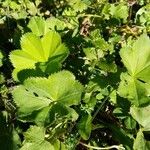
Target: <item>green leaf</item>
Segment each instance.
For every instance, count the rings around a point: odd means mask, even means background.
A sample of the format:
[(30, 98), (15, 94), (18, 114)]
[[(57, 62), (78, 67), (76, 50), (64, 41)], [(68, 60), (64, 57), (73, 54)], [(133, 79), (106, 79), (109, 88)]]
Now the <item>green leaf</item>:
[(125, 120), (124, 122), (127, 129), (132, 129), (136, 128), (136, 121), (130, 116), (128, 116)]
[(139, 25), (140, 22), (140, 25), (146, 27), (149, 32), (150, 26), (150, 13), (149, 15), (150, 8), (150, 4), (148, 3), (149, 4), (145, 5), (138, 10), (136, 14), (136, 21)]
[(41, 127), (33, 126), (32, 126), (27, 130), (28, 131), (24, 133), (26, 143), (27, 142), (40, 142), (42, 138), (43, 141), (45, 137), (45, 129)]
[(95, 48), (99, 50), (96, 51), (101, 51), (105, 52), (109, 50), (110, 51), (112, 51), (112, 45), (106, 41), (100, 33), (101, 33), (99, 29), (95, 29), (95, 30), (91, 32), (89, 38), (87, 38), (88, 42), (89, 40)]
[(128, 71), (128, 74), (122, 74), (121, 79), (122, 80), (120, 84), (119, 90), (119, 94), (123, 97), (127, 98), (132, 101), (133, 104), (137, 106), (140, 106), (146, 104), (150, 101), (149, 94), (150, 96), (150, 75), (149, 77), (150, 71), (150, 40), (148, 36), (144, 34), (143, 33), (135, 42), (134, 40), (132, 45), (129, 45), (132, 43), (127, 43), (127, 45), (122, 48), (120, 52), (120, 55), (124, 64)]
[(67, 28), (75, 30), (73, 31), (76, 32), (76, 30), (79, 26), (78, 16), (77, 18), (76, 15), (77, 17), (77, 13), (74, 9), (70, 8), (65, 8), (65, 10), (64, 10), (62, 15), (64, 16), (68, 16), (65, 18), (65, 24)]
[(21, 46), (22, 50), (16, 50), (11, 52), (10, 55), (10, 59), (15, 69), (13, 73), (15, 79), (16, 79), (17, 73), (22, 70), (25, 69), (35, 69), (35, 67), (36, 63), (41, 62), (47, 62), (47, 60), (50, 64), (50, 61), (56, 61), (60, 63), (65, 59), (68, 54), (68, 50), (65, 45), (61, 43), (61, 38), (59, 34), (53, 31), (49, 31), (46, 35), (41, 38), (40, 38), (32, 33), (28, 33), (24, 35), (23, 36), (21, 39)]
[(92, 116), (90, 114), (86, 114), (84, 115), (83, 115), (78, 124), (78, 129), (81, 136), (84, 140), (88, 140), (90, 136), (92, 128)]
[(113, 138), (114, 139), (118, 141), (119, 141), (120, 144), (124, 144), (123, 145), (127, 150), (131, 150), (133, 146), (133, 139), (132, 135), (128, 134), (126, 130), (124, 130), (121, 128), (112, 124), (107, 124), (107, 126), (111, 129)]
[[(26, 80), (25, 81), (23, 85), (21, 85), (15, 89), (14, 89), (13, 93), (13, 97), (15, 102), (18, 107), (18, 117), (21, 119), (27, 119), (26, 117), (31, 115), (34, 113), (42, 110), (49, 106), (51, 103), (58, 102), (66, 106), (77, 105), (79, 104), (81, 97), (81, 96), (83, 89), (82, 85), (77, 81), (76, 82), (75, 78), (70, 72), (66, 71), (62, 71), (52, 75), (47, 78), (30, 78)], [(47, 108), (45, 111), (46, 114), (41, 115), (43, 116), (47, 116), (48, 112)]]
[(108, 62), (105, 60), (103, 60), (99, 62), (98, 67), (107, 72), (117, 72), (117, 65), (113, 62)]
[(131, 107), (130, 112), (132, 116), (144, 129), (144, 131), (150, 131), (150, 105), (147, 105), (149, 106), (139, 108), (137, 107)]
[(53, 142), (52, 143), (55, 149), (56, 150), (67, 150), (66, 145), (62, 142), (61, 142), (58, 140), (53, 140)]
[(0, 84), (2, 84), (6, 81), (5, 80), (4, 74), (0, 73)]
[(20, 150), (50, 150), (48, 149), (54, 150), (54, 148), (51, 143), (45, 140), (45, 129), (41, 127), (33, 126), (31, 126), (24, 135), (25, 135), (25, 138), (23, 146)]
[[(19, 117), (23, 117), (29, 115), (33, 112), (41, 109), (46, 107), (47, 106), (51, 103), (51, 100), (47, 98), (42, 98), (39, 96), (35, 97), (33, 92), (28, 90), (29, 86), (25, 84), (25, 86), (22, 85), (17, 88), (13, 91), (13, 97), (15, 102), (19, 108), (18, 109), (18, 113)], [(26, 104), (27, 102), (28, 104), (28, 105)]]
[(140, 130), (139, 131), (137, 134), (136, 138), (134, 142), (133, 149), (136, 150), (148, 150), (146, 147), (146, 141), (145, 141), (143, 132)]
[(111, 5), (109, 6), (111, 6), (110, 9), (110, 13), (112, 16), (113, 17), (119, 19), (123, 19), (125, 23), (126, 19), (127, 21), (128, 13), (128, 6), (125, 4), (121, 4), (117, 5), (113, 4)]
[(47, 23), (43, 18), (35, 16), (36, 17), (32, 17), (29, 22), (28, 27), (29, 28), (30, 28), (33, 33), (38, 36), (42, 36), (46, 34), (49, 30), (49, 27)]
[(3, 64), (2, 59), (3, 61), (3, 55), (1, 51), (0, 52), (0, 68)]
[(46, 22), (48, 25), (50, 29), (58, 31), (56, 30), (64, 30), (66, 26), (65, 22), (62, 21), (57, 18), (53, 17), (51, 17), (47, 19)]
[(121, 49), (120, 53), (122, 60), (128, 71), (131, 76), (136, 77), (146, 82), (150, 82), (150, 78), (147, 73), (149, 73), (150, 71), (150, 43), (149, 45), (150, 40), (148, 36), (144, 34), (143, 34), (132, 44), (134, 45), (127, 45)]
[(26, 6), (28, 10), (28, 13), (33, 16), (34, 16), (38, 13), (39, 9), (38, 11), (38, 6), (36, 6), (34, 2), (28, 1), (26, 1)]
[(58, 104), (54, 104), (49, 111), (45, 122), (45, 125), (48, 125), (55, 121), (57, 122), (60, 118), (67, 118), (69, 120), (76, 121), (78, 117), (78, 115), (75, 111), (75, 110), (69, 107), (67, 107), (64, 105), (60, 103), (56, 103)]
[(8, 118), (8, 116), (7, 112), (3, 111), (0, 111), (0, 149), (3, 150), (10, 150), (14, 149), (15, 150), (19, 150), (19, 146), (21, 145), (21, 142), (18, 134), (14, 128), (7, 122)]
[(150, 85), (146, 83), (144, 83), (138, 80), (133, 78), (133, 77), (126, 73), (122, 73), (121, 76), (121, 80), (118, 91), (120, 95), (121, 96), (125, 98), (128, 98), (132, 103), (133, 104), (137, 106), (141, 106), (147, 104), (149, 104), (150, 98), (148, 97), (150, 90)]
[(90, 3), (90, 1), (88, 0), (68, 0), (69, 4), (74, 10), (78, 12), (78, 11), (81, 12), (86, 9), (87, 9), (87, 8)]
[(36, 93), (46, 97), (46, 96), (52, 101), (59, 101), (59, 102), (64, 104), (68, 106), (72, 105), (76, 105), (79, 104), (80, 98), (81, 98), (81, 94), (83, 89), (80, 83), (76, 81), (74, 75), (72, 74), (68, 71), (61, 71), (61, 72), (53, 74), (47, 79), (45, 78), (35, 78), (27, 79), (24, 84), (26, 86), (33, 92), (37, 92)]
[[(87, 58), (92, 61), (93, 60), (97, 60), (98, 59), (97, 52), (95, 48), (89, 48), (91, 47), (87, 48), (84, 48), (83, 50)], [(103, 52), (101, 52), (102, 57), (103, 56)]]

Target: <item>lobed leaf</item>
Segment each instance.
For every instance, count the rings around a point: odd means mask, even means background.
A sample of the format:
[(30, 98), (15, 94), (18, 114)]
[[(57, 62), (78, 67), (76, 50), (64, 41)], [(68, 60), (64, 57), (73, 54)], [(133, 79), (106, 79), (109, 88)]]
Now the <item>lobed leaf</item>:
[[(134, 142), (133, 149), (136, 150), (140, 150), (138, 149), (143, 150), (148, 150), (146, 146), (146, 140), (144, 139), (144, 135), (142, 131), (140, 129), (139, 132), (137, 134), (136, 138)], [(140, 144), (139, 145), (139, 143), (140, 143)]]
[(137, 107), (131, 107), (130, 112), (133, 118), (143, 127), (145, 131), (150, 131), (150, 105), (147, 105), (149, 106), (139, 108)]
[(22, 36), (21, 41), (21, 50), (16, 50), (11, 52), (10, 55), (10, 59), (15, 69), (14, 70), (13, 74), (15, 79), (16, 79), (17, 73), (22, 70), (25, 69), (35, 69), (36, 65), (36, 63), (43, 62), (45, 62), (56, 61), (60, 63), (65, 59), (68, 54), (68, 50), (64, 44), (62, 44), (60, 35), (57, 33), (53, 31), (49, 31), (48, 33), (41, 38), (37, 36), (32, 33), (28, 33)]
[(144, 34), (143, 34), (131, 45), (128, 44), (121, 49), (120, 54), (120, 55), (125, 66), (127, 68), (128, 74), (122, 74), (121, 79), (122, 80), (119, 87), (119, 94), (123, 97), (127, 98), (133, 102), (131, 103), (137, 106), (141, 106), (146, 104), (150, 102), (150, 96), (149, 98), (150, 92), (150, 75), (149, 77), (150, 71), (150, 40), (148, 36)]
[(92, 128), (92, 116), (89, 114), (85, 114), (81, 119), (78, 124), (78, 129), (81, 136), (84, 140), (88, 140), (90, 136)]
[(25, 135), (25, 138), (23, 148), (22, 146), (20, 150), (50, 150), (48, 149), (54, 150), (54, 148), (51, 143), (45, 140), (45, 129), (41, 127), (33, 126), (31, 126), (24, 135)]
[[(52, 75), (47, 78), (39, 78), (41, 77), (34, 78), (30, 78), (26, 80), (25, 80), (24, 84), (14, 89), (13, 93), (13, 97), (15, 102), (18, 107), (18, 117), (23, 120), (28, 116), (32, 117), (33, 118), (35, 114), (42, 120), (42, 116), (46, 117), (50, 108), (49, 105), (53, 103), (60, 103), (66, 106), (77, 105), (79, 104), (81, 97), (81, 96), (83, 89), (82, 85), (77, 81), (76, 81), (74, 76), (68, 71), (62, 71)], [(38, 115), (39, 110), (41, 112), (42, 110), (42, 114)]]
[(33, 33), (38, 36), (40, 36), (44, 35), (49, 31), (49, 27), (47, 23), (43, 18), (35, 16), (36, 17), (32, 17), (29, 22), (28, 27), (29, 28), (30, 28)]

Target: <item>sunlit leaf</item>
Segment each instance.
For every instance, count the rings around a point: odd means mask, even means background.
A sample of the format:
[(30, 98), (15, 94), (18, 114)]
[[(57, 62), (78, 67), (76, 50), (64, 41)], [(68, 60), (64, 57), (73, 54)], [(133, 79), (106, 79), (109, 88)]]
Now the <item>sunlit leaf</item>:
[(66, 57), (68, 54), (68, 50), (65, 45), (61, 43), (61, 38), (59, 34), (53, 31), (49, 31), (46, 35), (41, 38), (37, 36), (32, 33), (28, 33), (22, 36), (21, 41), (21, 46), (22, 50), (16, 50), (11, 52), (10, 55), (10, 59), (15, 69), (13, 74), (15, 79), (18, 78), (16, 77), (18, 72), (24, 69), (35, 69), (37, 63), (40, 62), (49, 62), (53, 61), (61, 63)]
[(119, 87), (119, 91), (120, 95), (131, 100), (134, 105), (139, 106), (146, 104), (150, 102), (150, 96), (149, 98), (150, 92), (150, 75), (149, 77), (150, 71), (150, 40), (148, 36), (144, 34), (143, 33), (134, 43), (133, 41), (133, 45), (128, 45), (128, 44), (121, 49), (120, 54), (121, 57), (124, 64), (128, 71), (128, 74), (122, 74), (121, 76), (121, 80), (122, 80)]

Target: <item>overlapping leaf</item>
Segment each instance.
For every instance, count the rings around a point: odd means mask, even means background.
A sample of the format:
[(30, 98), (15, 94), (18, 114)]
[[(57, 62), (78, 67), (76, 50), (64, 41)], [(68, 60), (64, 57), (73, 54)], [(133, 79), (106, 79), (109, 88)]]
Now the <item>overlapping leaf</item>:
[(119, 91), (120, 95), (131, 100), (134, 105), (138, 106), (146, 104), (149, 102), (150, 102), (150, 97), (149, 99), (150, 93), (150, 40), (148, 36), (144, 34), (143, 34), (132, 44), (134, 45), (127, 45), (121, 49), (120, 54), (123, 62), (128, 71), (128, 74), (122, 74), (121, 80), (122, 78), (122, 80), (119, 87)]
[(87, 9), (87, 8), (90, 3), (90, 1), (88, 0), (67, 0), (72, 8), (76, 11), (82, 12), (83, 10)]
[(48, 24), (43, 18), (39, 17), (35, 16), (37, 17), (32, 17), (30, 21), (29, 22), (28, 26), (34, 34), (38, 36), (42, 36), (46, 34), (49, 30), (49, 28)]
[(85, 114), (85, 116), (81, 118), (81, 119), (78, 125), (78, 129), (80, 134), (83, 139), (87, 140), (89, 137), (91, 133), (92, 128), (91, 124), (92, 126), (91, 121), (92, 123), (92, 119), (91, 115), (87, 114)]
[[(146, 142), (144, 138), (144, 135), (141, 130), (137, 133), (137, 134), (136, 138), (134, 142), (133, 149), (136, 150), (140, 150), (138, 149), (143, 150), (148, 150), (146, 147)], [(139, 145), (139, 143), (140, 143), (140, 144)]]
[(143, 127), (145, 131), (150, 131), (150, 105), (146, 106), (148, 107), (137, 108), (139, 107), (131, 107), (130, 111), (131, 113), (131, 114), (136, 121)]
[(23, 147), (22, 146), (21, 150), (54, 150), (54, 148), (51, 143), (45, 140), (45, 129), (41, 127), (33, 126), (29, 128), (25, 134), (25, 139)]
[[(28, 116), (29, 116), (33, 117), (36, 112), (41, 121), (43, 119), (40, 117), (44, 117), (43, 121), (44, 120), (49, 110), (49, 105), (52, 103), (60, 103), (66, 106), (76, 105), (79, 104), (80, 98), (81, 100), (81, 95), (83, 88), (81, 84), (77, 81), (76, 82), (75, 78), (70, 72), (66, 71), (61, 71), (61, 72), (53, 74), (54, 75), (49, 76), (49, 78), (30, 78), (26, 80), (25, 79), (24, 85), (22, 85), (16, 88), (13, 92), (13, 96), (14, 100), (18, 107), (18, 117), (23, 120)], [(40, 112), (40, 115), (37, 113)]]
[(66, 57), (68, 54), (68, 50), (65, 45), (61, 43), (61, 38), (59, 34), (53, 31), (49, 31), (46, 35), (41, 38), (37, 36), (32, 33), (28, 33), (24, 35), (21, 39), (21, 46), (22, 50), (16, 50), (10, 53), (10, 59), (15, 69), (14, 72), (14, 77), (20, 71), (24, 69), (30, 68), (33, 69), (35, 68), (36, 63), (41, 62), (54, 61), (54, 60), (61, 63)]
[(119, 19), (123, 19), (124, 21), (125, 22), (126, 22), (128, 15), (128, 9), (127, 5), (126, 5), (122, 3), (116, 6), (115, 4), (111, 4), (110, 7), (111, 5), (110, 9), (110, 13), (112, 16), (113, 17)]

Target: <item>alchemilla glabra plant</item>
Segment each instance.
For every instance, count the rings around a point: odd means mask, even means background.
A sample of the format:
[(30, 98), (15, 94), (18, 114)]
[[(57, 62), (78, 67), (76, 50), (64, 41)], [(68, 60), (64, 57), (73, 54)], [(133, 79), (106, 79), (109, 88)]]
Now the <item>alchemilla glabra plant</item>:
[(49, 1), (35, 0), (2, 0), (0, 3), (0, 105), (0, 150), (99, 150), (103, 149), (132, 150), (150, 150), (150, 44), (150, 0), (61, 0), (53, 0)]

